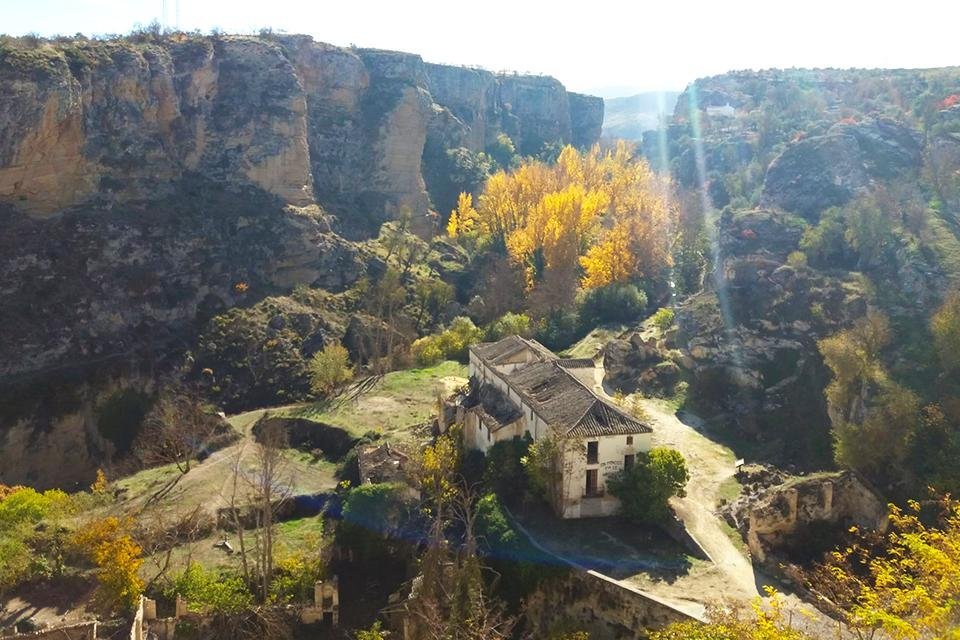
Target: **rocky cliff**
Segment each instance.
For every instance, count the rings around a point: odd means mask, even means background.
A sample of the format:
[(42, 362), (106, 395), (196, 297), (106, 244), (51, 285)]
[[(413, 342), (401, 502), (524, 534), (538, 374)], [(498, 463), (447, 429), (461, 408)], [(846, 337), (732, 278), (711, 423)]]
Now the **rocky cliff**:
[(246, 37), (183, 37), (164, 38), (150, 43), (78, 41), (20, 49), (7, 44), (0, 52), (0, 89), (7, 98), (0, 107), (0, 199), (35, 217), (53, 215), (66, 208), (92, 202), (124, 202), (164, 195), (180, 177), (193, 171), (223, 184), (250, 184), (297, 206), (317, 203), (339, 216), (344, 227), (389, 219), (405, 208), (420, 219), (430, 211), (421, 164), (427, 130), (434, 119), (450, 115), (461, 135), (454, 143), (479, 151), (501, 130), (512, 137), (521, 153), (536, 154), (547, 143), (591, 144), (598, 139), (603, 117), (602, 99), (568, 93), (558, 81), (548, 77), (494, 74), (481, 70), (424, 63), (418, 55), (367, 49), (345, 49), (317, 42), (306, 36)]
[(193, 319), (199, 308), (222, 308), (242, 301), (233, 287), (242, 282), (248, 299), (268, 290), (288, 289), (299, 283), (335, 288), (350, 284), (361, 271), (351, 248), (339, 236), (375, 232), (381, 222), (409, 211), (420, 231), (429, 232), (431, 205), (424, 182), (422, 160), (428, 131), (445, 122), (441, 143), (480, 150), (501, 131), (511, 134), (522, 151), (534, 153), (554, 141), (590, 144), (599, 137), (602, 101), (569, 93), (551, 77), (497, 76), (482, 70), (427, 64), (414, 54), (330, 46), (300, 35), (269, 38), (183, 36), (142, 43), (122, 41), (72, 41), (25, 49), (5, 44), (0, 54), (0, 206), (3, 217), (0, 302), (6, 335), (0, 350), (0, 377), (96, 359), (131, 348), (138, 330), (159, 341)]
[(905, 380), (929, 380), (934, 355), (917, 355), (929, 337), (920, 335), (946, 292), (960, 283), (960, 207), (957, 199), (960, 163), (960, 67), (920, 70), (877, 70), (801, 69), (734, 72), (695, 81), (678, 98), (674, 114), (665, 131), (644, 135), (644, 154), (671, 172), (688, 204), (685, 225), (702, 236), (698, 246), (707, 264), (704, 290), (689, 297), (678, 308), (679, 339), (693, 407), (733, 431), (738, 441), (750, 443), (749, 453), (793, 464), (818, 466), (830, 462), (830, 423), (823, 392), (830, 378), (818, 351), (817, 341), (848, 326), (870, 307), (884, 312), (898, 328), (887, 362)]
[[(0, 45), (0, 320), (0, 482), (50, 483), (46, 459), (62, 465), (64, 480), (86, 481), (103, 449), (96, 410), (108, 388), (148, 388), (152, 367), (194, 348), (198, 327), (220, 312), (307, 285), (338, 292), (365, 274), (370, 258), (352, 241), (374, 236), (383, 221), (409, 215), (414, 229), (426, 236), (439, 224), (425, 182), (428, 136), (440, 152), (460, 147), (479, 152), (502, 131), (512, 137), (521, 151), (536, 154), (547, 143), (591, 144), (600, 136), (602, 101), (569, 93), (552, 78), (495, 75), (485, 71), (424, 63), (418, 55), (369, 49), (340, 48), (300, 36), (178, 36), (103, 41), (79, 39), (36, 44), (6, 40)], [(75, 386), (108, 368), (110, 384)], [(58, 409), (59, 396), (73, 399)]]

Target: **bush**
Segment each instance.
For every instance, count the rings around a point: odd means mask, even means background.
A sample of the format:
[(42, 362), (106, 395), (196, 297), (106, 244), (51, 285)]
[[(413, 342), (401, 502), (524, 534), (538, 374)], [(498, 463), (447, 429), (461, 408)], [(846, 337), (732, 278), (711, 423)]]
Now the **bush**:
[(587, 331), (601, 324), (629, 322), (635, 320), (641, 316), (647, 305), (647, 298), (644, 292), (640, 291), (635, 285), (627, 283), (616, 283), (588, 290), (583, 296), (579, 306), (581, 326)]
[(620, 499), (623, 514), (636, 521), (654, 523), (664, 522), (669, 519), (671, 512), (668, 503), (669, 497), (685, 495), (684, 487), (689, 479), (689, 475), (684, 458), (678, 451), (666, 448), (656, 448), (647, 453), (639, 453), (633, 467), (621, 471), (609, 479), (607, 484), (611, 494)]
[(293, 602), (304, 602), (313, 600), (315, 582), (323, 575), (324, 564), (320, 552), (322, 548), (322, 542), (317, 540), (304, 545), (308, 551), (300, 550), (280, 557), (276, 563), (276, 572), (270, 586), (270, 600), (278, 603)]
[(675, 317), (673, 309), (664, 307), (657, 310), (653, 315), (651, 321), (653, 325), (662, 331), (666, 331), (673, 325)]
[(476, 503), (476, 533), (488, 550), (492, 552), (515, 551), (518, 544), (517, 534), (505, 514), (497, 494), (491, 493), (484, 496)]
[(311, 387), (314, 393), (326, 396), (353, 378), (353, 373), (347, 349), (339, 343), (327, 344), (321, 351), (314, 354), (309, 365), (311, 381)]
[(342, 521), (336, 532), (338, 544), (357, 552), (361, 559), (367, 561), (380, 561), (385, 555), (390, 555), (390, 550), (384, 541), (402, 539), (414, 522), (416, 507), (415, 501), (406, 495), (408, 488), (402, 484), (384, 483), (362, 485), (351, 489), (345, 498), (342, 511)]
[(241, 577), (236, 575), (218, 573), (206, 570), (198, 563), (192, 562), (184, 571), (174, 577), (171, 585), (163, 592), (167, 598), (174, 599), (179, 595), (186, 600), (191, 608), (202, 613), (235, 613), (253, 604), (253, 596)]
[(487, 146), (486, 151), (487, 155), (495, 162), (498, 168), (508, 171), (516, 167), (520, 163), (520, 158), (516, 151), (515, 145), (510, 137), (503, 133), (497, 135), (496, 139)]
[(795, 269), (805, 267), (808, 265), (808, 258), (806, 254), (801, 251), (792, 251), (787, 258), (787, 264)]
[(468, 347), (482, 339), (483, 333), (469, 318), (461, 316), (454, 319), (449, 328), (436, 335), (423, 337), (415, 341), (411, 347), (412, 352), (419, 366), (430, 366), (445, 359), (466, 360)]
[(487, 340), (494, 341), (498, 340), (510, 335), (517, 335), (528, 337), (532, 334), (532, 323), (530, 317), (525, 314), (508, 312), (492, 323), (488, 326), (486, 334)]

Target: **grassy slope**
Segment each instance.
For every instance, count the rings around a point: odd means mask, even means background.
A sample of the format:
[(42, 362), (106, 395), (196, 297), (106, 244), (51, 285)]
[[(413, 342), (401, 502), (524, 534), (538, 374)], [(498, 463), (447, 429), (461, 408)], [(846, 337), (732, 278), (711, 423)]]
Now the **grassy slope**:
[(286, 408), (277, 413), (306, 418), (342, 428), (359, 437), (368, 431), (374, 431), (393, 439), (404, 440), (410, 435), (409, 427), (422, 424), (436, 415), (438, 390), (447, 394), (467, 382), (467, 367), (451, 360), (431, 367), (398, 371), (386, 374), (373, 388), (355, 400), (348, 401), (331, 408), (324, 403)]
[(613, 324), (602, 325), (592, 330), (583, 338), (559, 354), (563, 357), (574, 358), (591, 358), (605, 345), (611, 340), (618, 338), (629, 328), (627, 325)]
[[(389, 373), (373, 388), (357, 399), (331, 410), (320, 405), (297, 405), (273, 410), (278, 414), (296, 415), (342, 427), (358, 436), (373, 429), (394, 440), (416, 440), (416, 431), (411, 428), (435, 416), (438, 387), (447, 393), (466, 382), (466, 366), (448, 360), (430, 368), (413, 369)], [(229, 422), (243, 437), (239, 443), (196, 465), (159, 504), (161, 510), (172, 515), (185, 513), (199, 504), (212, 511), (224, 505), (236, 455), (243, 455), (243, 467), (251, 469), (254, 462), (250, 429), (266, 410), (255, 410), (230, 417)], [(115, 482), (113, 486), (124, 491), (122, 499), (102, 509), (103, 513), (136, 513), (142, 508), (144, 501), (179, 473), (173, 464), (144, 470)], [(290, 449), (286, 453), (292, 488), (298, 493), (329, 490), (336, 486), (335, 464), (324, 460), (316, 460), (309, 454)], [(224, 537), (224, 533), (216, 532), (210, 536), (177, 548), (171, 556), (171, 570), (175, 573), (194, 561), (213, 569), (239, 569), (239, 558), (213, 546)], [(278, 525), (278, 551), (282, 553), (315, 543), (323, 531), (323, 521), (315, 516), (284, 522)], [(156, 572), (155, 560), (163, 560), (161, 556), (147, 559), (142, 572), (146, 580)], [(236, 549), (239, 541), (234, 533), (227, 533), (225, 537)]]

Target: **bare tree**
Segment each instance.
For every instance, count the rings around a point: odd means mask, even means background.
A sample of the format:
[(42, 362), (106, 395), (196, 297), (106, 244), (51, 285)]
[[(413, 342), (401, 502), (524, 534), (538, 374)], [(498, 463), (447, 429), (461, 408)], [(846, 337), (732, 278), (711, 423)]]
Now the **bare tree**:
[(239, 482), (241, 477), (242, 461), (246, 446), (242, 445), (238, 451), (234, 463), (231, 486), (231, 491), (228, 503), (228, 512), (233, 527), (237, 534), (241, 563), (246, 584), (252, 584), (247, 550), (245, 542), (244, 531), (244, 527), (237, 501), (238, 495)]
[(137, 538), (144, 552), (144, 557), (149, 558), (154, 568), (153, 576), (147, 581), (145, 590), (149, 590), (151, 586), (166, 578), (174, 550), (185, 546), (189, 547), (193, 542), (202, 537), (205, 530), (204, 513), (200, 504), (188, 512), (172, 513), (157, 509), (141, 514), (140, 519), (143, 524), (138, 532)]
[(274, 548), (276, 515), (290, 497), (290, 483), (286, 473), (286, 459), (284, 453), (286, 442), (286, 433), (280, 425), (269, 425), (259, 434), (255, 459), (256, 469), (248, 479), (255, 522), (254, 555), (260, 586), (262, 599), (266, 601), (274, 574)]
[[(435, 508), (427, 549), (421, 562), (422, 574), (408, 603), (406, 612), (415, 637), (433, 640), (497, 640), (510, 638), (517, 619), (506, 615), (502, 603), (490, 599), (485, 593), (482, 573), (484, 569), (479, 559), (475, 531), (477, 514), (475, 508), (477, 493), (462, 483), (459, 489), (449, 500), (449, 519), (441, 515), (443, 511)], [(463, 530), (463, 539), (452, 545), (446, 538), (445, 531), (451, 523), (454, 529)]]
[(197, 458), (216, 433), (220, 424), (219, 419), (207, 411), (198, 392), (183, 386), (176, 386), (165, 391), (147, 417), (134, 446), (135, 455), (146, 466), (174, 464), (182, 476), (190, 471), (193, 460)]

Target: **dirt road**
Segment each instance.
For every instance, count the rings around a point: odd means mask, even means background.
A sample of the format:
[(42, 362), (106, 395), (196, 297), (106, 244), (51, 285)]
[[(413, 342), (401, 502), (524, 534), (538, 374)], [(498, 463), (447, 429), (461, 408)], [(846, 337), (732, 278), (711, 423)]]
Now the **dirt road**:
[(714, 564), (729, 579), (727, 596), (738, 595), (751, 598), (759, 594), (755, 574), (750, 561), (733, 542), (723, 527), (721, 518), (715, 512), (719, 504), (721, 485), (733, 476), (735, 458), (732, 452), (701, 434), (697, 429), (700, 425), (695, 417), (684, 415), (690, 424), (685, 424), (661, 401), (645, 399), (638, 401), (653, 423), (654, 446), (668, 446), (681, 452), (686, 459), (690, 477), (685, 497), (671, 500), (675, 511), (690, 532), (707, 552)]

